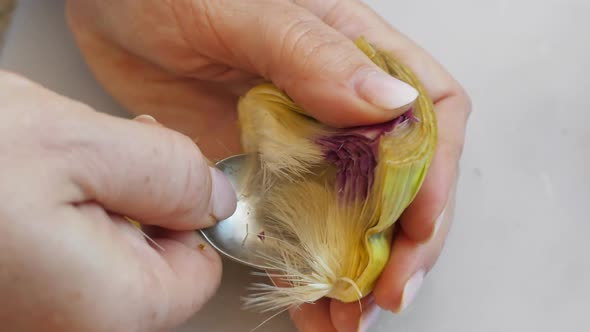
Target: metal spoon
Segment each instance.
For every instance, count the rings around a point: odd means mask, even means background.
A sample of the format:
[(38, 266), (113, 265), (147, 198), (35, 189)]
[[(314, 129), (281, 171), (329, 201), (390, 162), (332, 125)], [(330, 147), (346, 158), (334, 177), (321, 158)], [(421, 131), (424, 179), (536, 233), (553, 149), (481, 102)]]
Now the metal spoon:
[(256, 212), (251, 198), (239, 196), (240, 191), (238, 180), (239, 176), (248, 157), (248, 154), (241, 154), (226, 158), (216, 163), (216, 167), (220, 169), (229, 179), (238, 195), (237, 207), (233, 215), (211, 227), (199, 230), (208, 243), (223, 255), (230, 259), (248, 266), (260, 269), (264, 269), (262, 261), (259, 255), (265, 253), (264, 238), (264, 231), (256, 217)]

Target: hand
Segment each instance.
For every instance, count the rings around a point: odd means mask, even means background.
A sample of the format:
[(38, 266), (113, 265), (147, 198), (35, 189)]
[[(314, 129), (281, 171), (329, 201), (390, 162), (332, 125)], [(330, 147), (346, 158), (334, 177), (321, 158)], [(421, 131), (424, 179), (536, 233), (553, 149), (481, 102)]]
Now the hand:
[[(0, 329), (10, 331), (157, 331), (177, 325), (187, 319), (211, 297), (220, 283), (221, 263), (219, 256), (193, 231), (232, 214), (236, 205), (236, 199), (230, 183), (208, 163), (193, 142), (183, 135), (155, 124), (147, 117), (139, 117), (137, 121), (121, 119), (93, 111), (89, 107), (57, 95), (16, 75), (0, 72), (0, 98), (3, 110), (0, 125), (0, 246)], [(158, 245), (152, 245), (124, 216), (142, 222)]]
[[(381, 73), (350, 41), (362, 35), (378, 46), (392, 52), (417, 73), (435, 102), (439, 125), (439, 141), (434, 161), (423, 187), (415, 201), (400, 220), (402, 231), (395, 241), (393, 254), (373, 294), (364, 300), (366, 314), (379, 307), (398, 313), (408, 305), (425, 274), (431, 269), (441, 250), (451, 222), (454, 203), (453, 197), (470, 103), (462, 88), (432, 57), (391, 27), (375, 13), (360, 2), (351, 0), (241, 1), (218, 0), (132, 1), (107, 2), (94, 0), (68, 1), (68, 18), (73, 32), (90, 67), (104, 87), (131, 112), (152, 114), (167, 126), (183, 132), (196, 141), (209, 158), (218, 159), (241, 151), (235, 111), (237, 98), (253, 85), (265, 79), (274, 82), (317, 119), (335, 126), (350, 126), (381, 122), (398, 116), (416, 97), (415, 91), (406, 85)], [(299, 331), (356, 331), (361, 319), (357, 303), (344, 304), (326, 299), (315, 305), (307, 305), (291, 312)]]

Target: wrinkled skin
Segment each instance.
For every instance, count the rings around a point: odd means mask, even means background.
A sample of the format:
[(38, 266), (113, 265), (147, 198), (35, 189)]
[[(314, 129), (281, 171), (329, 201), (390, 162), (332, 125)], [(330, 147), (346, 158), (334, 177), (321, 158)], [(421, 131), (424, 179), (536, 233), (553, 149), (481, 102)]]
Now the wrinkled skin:
[[(361, 98), (355, 89), (364, 81), (363, 74), (373, 68), (350, 41), (362, 35), (378, 46), (395, 54), (418, 75), (434, 101), (439, 125), (438, 144), (432, 166), (419, 195), (401, 218), (401, 231), (394, 241), (392, 256), (373, 293), (362, 302), (367, 307), (399, 312), (408, 304), (410, 295), (404, 295), (404, 285), (418, 271), (429, 271), (440, 254), (452, 220), (455, 188), (467, 119), (471, 109), (470, 101), (463, 89), (431, 56), (393, 28), (373, 11), (360, 2), (351, 0), (237, 1), (221, 0), (115, 1), (77, 0), (68, 2), (67, 15), (71, 28), (90, 67), (104, 87), (131, 112), (150, 114), (166, 126), (186, 134), (193, 139), (212, 161), (240, 151), (235, 108), (238, 97), (260, 80), (270, 80), (284, 90), (310, 113), (321, 121), (338, 127), (377, 123), (397, 117), (405, 109), (385, 110)], [(356, 331), (361, 317), (357, 303), (345, 304), (326, 299), (315, 305), (306, 305), (290, 313), (299, 331)]]
[[(192, 230), (214, 224), (215, 219), (230, 216), (236, 208), (236, 198), (230, 183), (213, 168), (192, 141), (185, 136), (139, 117), (136, 121), (114, 117), (92, 110), (87, 106), (51, 92), (25, 78), (0, 71), (0, 94), (2, 119), (0, 123), (0, 218), (0, 331), (119, 331), (134, 332), (155, 331), (169, 328), (201, 308), (215, 292), (219, 284), (222, 268), (220, 258), (211, 247), (200, 248), (205, 241)], [(162, 249), (151, 245), (123, 215), (140, 221)]]

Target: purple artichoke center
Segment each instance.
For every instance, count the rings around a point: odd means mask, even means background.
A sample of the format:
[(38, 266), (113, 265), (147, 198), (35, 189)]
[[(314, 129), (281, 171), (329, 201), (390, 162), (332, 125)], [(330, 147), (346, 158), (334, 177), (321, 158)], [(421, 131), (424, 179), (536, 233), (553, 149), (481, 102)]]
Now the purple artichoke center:
[(337, 170), (336, 189), (342, 199), (348, 200), (361, 199), (366, 198), (373, 185), (374, 179), (374, 174), (377, 163), (379, 142), (381, 137), (386, 134), (391, 132), (398, 125), (408, 120), (417, 121), (413, 113), (413, 109), (410, 110), (397, 118), (381, 124), (351, 128), (332, 136), (319, 137), (315, 142), (321, 146), (323, 152), (326, 159), (334, 164)]

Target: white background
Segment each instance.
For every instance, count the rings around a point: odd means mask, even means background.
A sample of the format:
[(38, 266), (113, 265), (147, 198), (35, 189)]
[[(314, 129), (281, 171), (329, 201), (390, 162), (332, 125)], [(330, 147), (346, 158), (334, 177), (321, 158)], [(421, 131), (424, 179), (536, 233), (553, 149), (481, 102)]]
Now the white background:
[[(590, 224), (587, 210), (590, 205), (590, 103), (588, 99), (590, 67), (590, 2), (586, 0), (498, 0), (492, 1), (450, 0), (374, 1), (368, 2), (398, 28), (436, 56), (468, 90), (474, 102), (474, 112), (470, 120), (462, 167), (456, 219), (444, 251), (410, 311), (402, 315), (382, 314), (373, 331), (419, 332), (504, 331), (590, 331)], [(102, 111), (126, 116), (115, 102), (103, 92), (90, 75), (72, 41), (63, 19), (63, 2), (56, 0), (21, 0), (6, 46), (0, 58), (0, 66), (17, 71), (61, 93), (83, 101)], [(265, 317), (239, 311), (240, 297), (250, 280), (246, 269), (227, 262), (223, 284), (216, 298), (202, 311), (178, 331), (200, 331), (229, 332), (248, 331)], [(294, 331), (287, 317), (283, 316), (272, 321), (258, 331)]]

